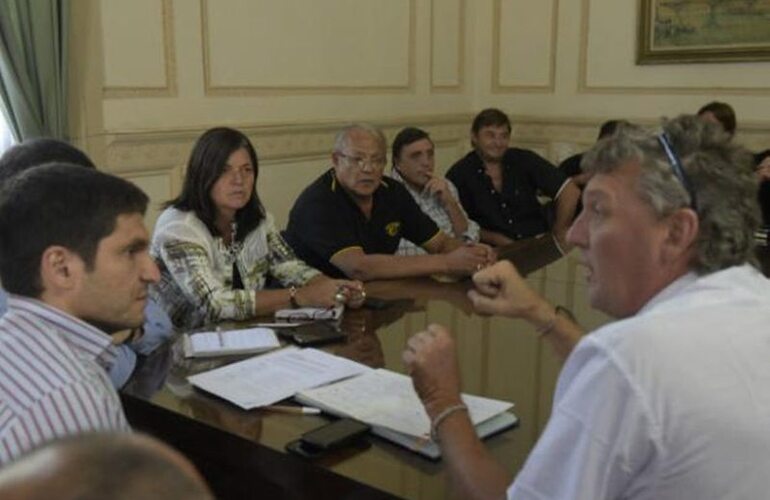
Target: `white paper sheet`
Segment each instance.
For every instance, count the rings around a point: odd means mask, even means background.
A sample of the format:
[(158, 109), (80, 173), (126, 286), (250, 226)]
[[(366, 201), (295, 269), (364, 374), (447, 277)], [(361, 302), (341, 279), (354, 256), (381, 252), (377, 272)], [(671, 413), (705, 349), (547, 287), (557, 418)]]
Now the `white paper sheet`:
[(315, 387), (365, 372), (371, 369), (361, 364), (314, 349), (299, 349), (295, 347), (288, 347), (277, 351), (252, 358), (207, 372), (188, 377), (189, 381), (195, 386), (225, 399), (245, 409), (250, 409), (271, 404), (289, 397), (302, 390)]

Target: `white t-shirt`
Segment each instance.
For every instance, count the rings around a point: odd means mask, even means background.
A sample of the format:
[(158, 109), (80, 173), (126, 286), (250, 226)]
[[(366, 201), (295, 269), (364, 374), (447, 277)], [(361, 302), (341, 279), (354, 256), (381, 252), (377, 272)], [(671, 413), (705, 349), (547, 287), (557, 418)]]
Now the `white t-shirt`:
[(748, 264), (700, 277), (690, 273), (668, 286), (633, 317), (607, 325), (582, 340), (567, 360), (558, 381), (551, 420), (520, 473), (508, 490), (508, 498), (568, 499), (683, 499), (768, 498), (770, 494), (770, 282)]

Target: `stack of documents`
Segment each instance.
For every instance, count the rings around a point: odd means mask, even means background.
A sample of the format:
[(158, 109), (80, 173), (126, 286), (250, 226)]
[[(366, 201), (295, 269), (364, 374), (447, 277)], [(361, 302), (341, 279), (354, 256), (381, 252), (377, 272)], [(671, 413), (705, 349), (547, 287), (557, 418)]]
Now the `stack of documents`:
[[(317, 407), (331, 414), (355, 418), (372, 426), (372, 431), (378, 435), (433, 459), (439, 458), (441, 454), (437, 443), (430, 439), (430, 421), (413, 387), (411, 379), (407, 376), (383, 369), (370, 370), (359, 376), (329, 385), (299, 392), (295, 397), (301, 403)], [(463, 394), (462, 398), (469, 410), (469, 414), (479, 436), (483, 438), (513, 426), (518, 422), (517, 417), (508, 411), (514, 405), (508, 402)]]
[[(187, 378), (193, 385), (227, 400), (247, 410), (272, 404), (293, 396), (302, 404), (313, 406), (335, 415), (351, 417), (371, 425), (373, 433), (433, 459), (439, 458), (441, 454), (437, 443), (430, 440), (430, 421), (413, 387), (411, 379), (407, 376), (383, 369), (373, 369), (353, 361), (311, 348), (303, 349), (289, 347)], [(462, 398), (469, 410), (469, 414), (479, 437), (484, 438), (517, 424), (517, 417), (509, 411), (514, 405), (504, 401), (463, 394)]]

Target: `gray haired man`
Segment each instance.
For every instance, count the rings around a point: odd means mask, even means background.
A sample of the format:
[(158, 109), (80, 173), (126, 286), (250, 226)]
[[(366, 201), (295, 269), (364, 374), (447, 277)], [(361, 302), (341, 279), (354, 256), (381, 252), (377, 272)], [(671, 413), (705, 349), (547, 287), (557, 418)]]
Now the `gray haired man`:
[(753, 232), (759, 223), (749, 153), (731, 142), (723, 130), (689, 115), (666, 122), (661, 133), (651, 133), (625, 126), (614, 137), (597, 142), (583, 163), (593, 175), (583, 194), (584, 209), (568, 232), (568, 241), (580, 249), (587, 276), (589, 298), (593, 306), (619, 319), (586, 336), (566, 314), (530, 289), (510, 264), (500, 263), (476, 274), (471, 298), (479, 311), (529, 320), (567, 359), (558, 381), (551, 419), (520, 473), (513, 482), (476, 438), (459, 395), (459, 378), (452, 339), (444, 328), (434, 325), (412, 337), (403, 356), (438, 436), (452, 477), (466, 498), (520, 498), (597, 499), (762, 498), (770, 491), (770, 283), (753, 267)]

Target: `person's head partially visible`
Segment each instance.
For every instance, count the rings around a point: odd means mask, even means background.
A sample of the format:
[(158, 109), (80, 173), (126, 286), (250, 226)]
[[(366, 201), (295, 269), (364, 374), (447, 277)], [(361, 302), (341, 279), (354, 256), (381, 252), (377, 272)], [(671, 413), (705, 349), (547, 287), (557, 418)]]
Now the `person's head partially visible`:
[(34, 168), (17, 175), (8, 181), (0, 194), (0, 280), (8, 293), (38, 299), (109, 333), (142, 325), (148, 285), (158, 280), (159, 272), (148, 252), (149, 236), (142, 220), (149, 200), (146, 194), (130, 182), (89, 168), (72, 168), (71, 164), (54, 163)]
[(386, 151), (386, 140), (381, 130), (368, 123), (357, 123), (348, 126), (339, 131), (336, 135), (332, 155), (332, 161), (335, 177), (340, 186), (357, 202), (368, 202), (381, 184), (384, 168), (387, 162)]
[(697, 116), (704, 120), (721, 125), (730, 137), (734, 136), (737, 126), (736, 115), (733, 108), (727, 103), (717, 101), (713, 101), (701, 107), (697, 112)]
[(196, 468), (180, 453), (154, 438), (137, 434), (120, 434), (98, 433), (81, 435), (57, 440), (24, 456), (0, 470), (0, 498), (8, 500), (41, 500), (54, 498), (64, 500), (128, 499), (159, 500), (176, 499), (205, 500), (214, 498)]
[(619, 128), (624, 127), (631, 125), (627, 120), (619, 119), (614, 119), (604, 122), (600, 127), (599, 132), (597, 137), (597, 141), (614, 135)]
[(434, 177), (435, 163), (434, 159), (435, 149), (433, 142), (427, 132), (418, 128), (409, 127), (402, 130), (397, 134), (392, 143), (392, 159), (393, 167), (406, 182), (419, 191)]
[(633, 126), (621, 127), (615, 135), (598, 142), (585, 156), (583, 166), (592, 176), (583, 193), (584, 209), (569, 231), (567, 239), (581, 250), (587, 273), (590, 300), (593, 306), (615, 317), (627, 317), (636, 313), (655, 295), (679, 277), (691, 271), (706, 274), (754, 260), (753, 234), (759, 222), (756, 195), (757, 186), (753, 176), (750, 153), (731, 142), (728, 134), (719, 126), (687, 114), (665, 122), (661, 133), (652, 133)]
[(471, 142), (474, 148), (481, 158), (486, 162), (500, 162), (509, 146), (511, 134), (511, 123), (507, 115), (499, 109), (493, 108), (489, 108), (483, 110), (477, 114), (472, 123), (471, 130)]
[(65, 163), (90, 168), (96, 167), (86, 154), (68, 143), (59, 140), (48, 138), (37, 138), (24, 141), (9, 148), (0, 158), (0, 188), (10, 178), (30, 168), (53, 162)]
[(256, 151), (248, 137), (239, 131), (231, 128), (219, 127), (206, 131), (196, 142), (190, 155), (181, 194), (175, 199), (165, 204), (181, 210), (193, 211), (214, 235), (220, 235), (221, 222), (237, 221), (237, 239), (241, 240), (265, 218), (265, 211), (256, 191), (256, 183), (258, 176), (258, 160)]

